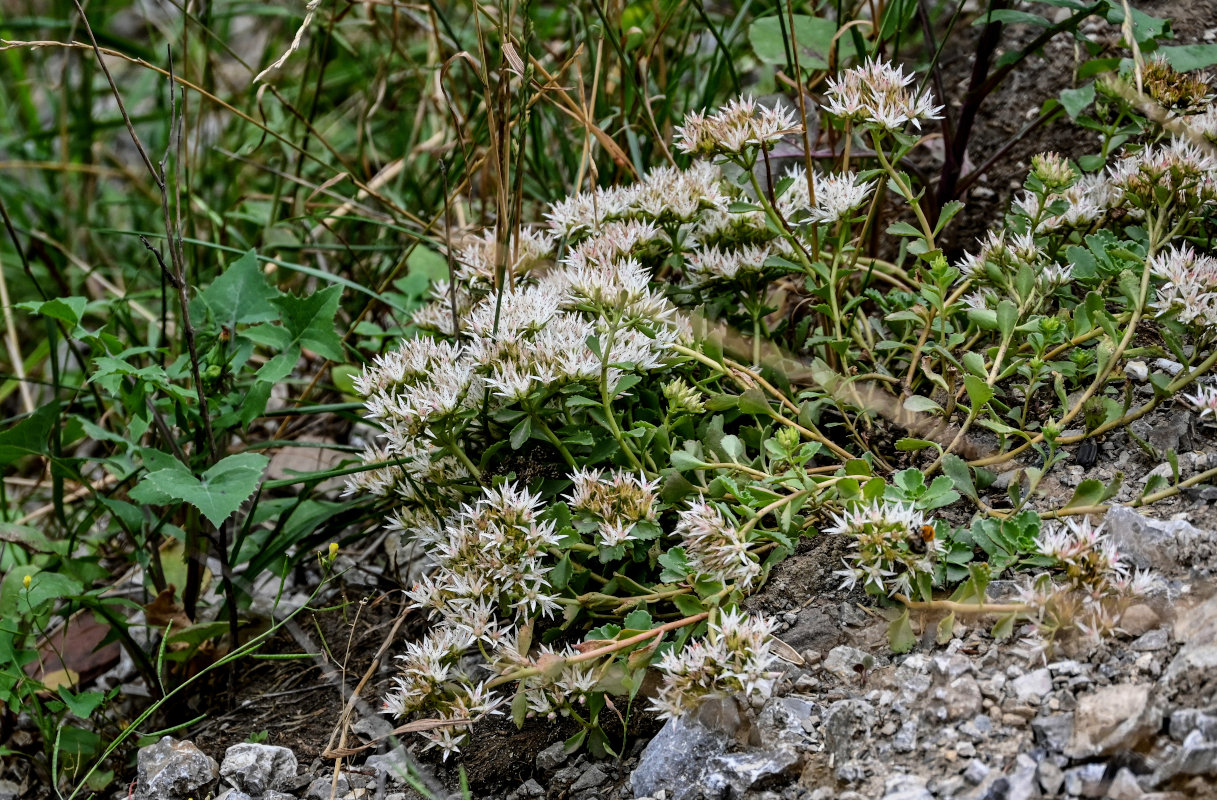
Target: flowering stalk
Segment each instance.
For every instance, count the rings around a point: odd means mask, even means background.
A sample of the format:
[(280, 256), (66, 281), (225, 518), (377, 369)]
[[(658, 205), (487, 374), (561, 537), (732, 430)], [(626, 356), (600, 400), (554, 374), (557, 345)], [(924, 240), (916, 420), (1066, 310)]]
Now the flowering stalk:
[(901, 194), (913, 210), (921, 227), (925, 241), (929, 251), (936, 250), (933, 228), (921, 207), (918, 197), (913, 194), (911, 189), (885, 156), (878, 131), (872, 129), (871, 134), (875, 154), (881, 165)]

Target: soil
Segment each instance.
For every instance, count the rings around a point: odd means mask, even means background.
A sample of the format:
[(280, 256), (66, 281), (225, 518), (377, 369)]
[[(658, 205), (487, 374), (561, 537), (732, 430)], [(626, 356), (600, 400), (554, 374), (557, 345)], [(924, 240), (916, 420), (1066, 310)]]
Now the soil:
[[(964, 197), (965, 207), (940, 237), (940, 244), (953, 260), (984, 237), (994, 222), (1005, 216), (1011, 200), (1023, 186), (1033, 155), (1052, 150), (1074, 159), (1097, 150), (1096, 135), (1063, 116), (1054, 122), (1036, 129), (1012, 145), (1006, 153), (987, 170)], [(1079, 61), (1073, 40), (1059, 35), (1012, 73), (983, 101), (968, 146), (969, 164), (978, 168), (1039, 114), (1045, 100), (1058, 97), (1061, 90), (1078, 87), (1073, 77)], [(1135, 3), (1136, 8), (1154, 17), (1169, 19), (1176, 41), (1168, 44), (1193, 44), (1213, 41), (1217, 32), (1217, 0), (1156, 0)], [(948, 116), (955, 121), (971, 76), (973, 46), (983, 28), (968, 27), (954, 57), (946, 56), (941, 63)], [(1093, 17), (1084, 23), (1083, 30), (1091, 41), (1102, 43), (1106, 51), (1095, 57), (1127, 56), (1126, 51), (1119, 50), (1120, 28)], [(1037, 27), (1007, 24), (997, 56), (1024, 47), (1043, 31)], [(1042, 5), (1029, 10), (1045, 13)]]

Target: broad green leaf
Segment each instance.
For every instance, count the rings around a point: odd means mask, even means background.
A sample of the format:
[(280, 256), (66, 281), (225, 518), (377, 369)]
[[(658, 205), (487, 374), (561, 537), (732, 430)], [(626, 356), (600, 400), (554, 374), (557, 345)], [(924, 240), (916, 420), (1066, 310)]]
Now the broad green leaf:
[[(81, 594), (84, 589), (80, 582), (69, 576), (50, 571), (40, 571), (36, 565), (21, 565), (11, 569), (4, 575), (3, 582), (0, 586), (0, 615), (7, 619), (12, 619), (20, 614), (29, 613), (32, 609), (40, 613), (44, 604)], [(31, 580), (28, 589), (24, 585), (24, 578), (28, 575)]]
[(141, 483), (146, 483), (158, 492), (194, 506), (217, 528), (241, 506), (254, 492), (269, 460), (265, 455), (254, 453), (243, 453), (229, 456), (214, 465), (197, 478), (183, 464), (177, 463), (170, 467), (149, 473)]
[(970, 373), (984, 379), (987, 375), (986, 370), (985, 359), (980, 353), (973, 351), (969, 351), (964, 353), (961, 359), (963, 365)]
[(704, 469), (707, 465), (705, 462), (687, 451), (679, 450), (671, 452), (671, 463), (674, 468), (681, 471)]
[(272, 302), (282, 294), (268, 283), (264, 275), (258, 267), (258, 259), (255, 250), (249, 250), (231, 264), (205, 289), (200, 293), (200, 297), (218, 323), (231, 330), (238, 324), (272, 321), (279, 316)]
[(916, 637), (912, 629), (909, 618), (909, 612), (906, 607), (900, 615), (891, 621), (888, 627), (889, 646), (894, 653), (907, 653), (916, 645)]
[(45, 301), (24, 302), (16, 304), (16, 307), (64, 323), (71, 335), (79, 335), (78, 328), (89, 300), (85, 297), (69, 296)]
[(1175, 71), (1184, 72), (1207, 68), (1217, 65), (1217, 44), (1192, 44), (1177, 46), (1165, 46), (1158, 48), (1156, 52), (1161, 54)]
[(549, 581), (553, 588), (560, 591), (566, 587), (573, 573), (573, 567), (570, 558), (569, 552), (566, 552), (547, 576)]
[(996, 312), (991, 309), (983, 309), (967, 308), (966, 313), (969, 320), (983, 330), (998, 330), (998, 321)]
[(682, 615), (686, 616), (692, 616), (704, 612), (706, 609), (705, 605), (696, 597), (690, 594), (685, 594), (673, 596), (672, 601)]
[(532, 429), (532, 422), (531, 417), (525, 416), (519, 422), (512, 430), (510, 434), (510, 443), (513, 450), (518, 450), (527, 442), (531, 435)]
[(650, 630), (653, 626), (653, 621), (651, 615), (644, 609), (636, 609), (626, 616), (622, 621), (622, 626), (623, 630), (643, 631)]
[(1095, 99), (1095, 88), (1093, 82), (1076, 89), (1065, 89), (1061, 91), (1059, 96), (1061, 104), (1070, 118), (1075, 120)]
[(0, 434), (0, 464), (8, 465), (25, 456), (32, 455), (44, 455), (48, 453), (48, 439), (59, 412), (58, 403), (50, 403), (40, 407), (26, 418)]
[(105, 693), (93, 691), (84, 691), (73, 695), (64, 685), (58, 688), (58, 693), (70, 712), (81, 719), (88, 720), (90, 716), (105, 700)]
[(1018, 310), (1016, 305), (1009, 299), (1003, 299), (999, 304), (997, 310), (997, 322), (998, 330), (1002, 333), (1003, 337), (1008, 337), (1013, 333), (1018, 321)]
[(1009, 614), (1000, 618), (994, 625), (991, 630), (991, 635), (994, 639), (1001, 640), (1008, 638), (1012, 635), (1016, 618), (1015, 614)]
[(1087, 479), (1080, 482), (1070, 500), (1064, 507), (1066, 509), (1078, 507), (1099, 505), (1103, 500), (1106, 487), (1102, 482), (1094, 479)]
[(512, 719), (518, 729), (522, 728), (527, 716), (528, 708), (528, 698), (523, 686), (523, 682), (521, 682), (520, 687), (513, 698), (511, 705)]
[(758, 416), (768, 416), (770, 412), (770, 406), (764, 394), (760, 389), (754, 387), (749, 389), (739, 397), (738, 406), (739, 410), (743, 413)]
[(1040, 27), (1048, 27), (1052, 25), (1051, 21), (1042, 16), (1026, 12), (1009, 9), (995, 9), (984, 15), (979, 16), (972, 25), (984, 25), (990, 20), (1007, 24), (1023, 24)]
[(939, 645), (946, 645), (953, 637), (953, 633), (955, 625), (955, 615), (952, 611), (938, 623), (936, 635), (936, 640)]
[(665, 583), (677, 583), (683, 581), (689, 573), (690, 567), (683, 547), (676, 546), (658, 556), (658, 564), (665, 568), (659, 579)]
[[(819, 70), (828, 68), (828, 57), (838, 24), (830, 20), (804, 15), (793, 15), (793, 37), (797, 42), (799, 66), (805, 70)], [(757, 20), (749, 27), (748, 34), (749, 40), (759, 60), (772, 65), (783, 65), (787, 64), (785, 44), (782, 33), (783, 21), (789, 24), (789, 18), (780, 21), (775, 15)]]
[(332, 361), (342, 361), (344, 357), (340, 339), (334, 329), (335, 320), (342, 287), (334, 285), (304, 297), (283, 294), (272, 301), (280, 310), (283, 327), (289, 335), (289, 344), (295, 344), (307, 348)]

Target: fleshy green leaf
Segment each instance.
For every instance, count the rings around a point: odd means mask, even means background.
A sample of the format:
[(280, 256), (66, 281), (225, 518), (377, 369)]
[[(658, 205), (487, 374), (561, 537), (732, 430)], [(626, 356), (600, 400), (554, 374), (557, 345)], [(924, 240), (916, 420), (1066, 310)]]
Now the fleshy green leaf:
[(909, 612), (907, 608), (897, 617), (891, 621), (888, 628), (889, 646), (894, 653), (907, 653), (916, 645), (916, 637), (912, 629), (909, 618)]
[(973, 499), (977, 499), (978, 495), (967, 463), (957, 455), (949, 453), (944, 456), (942, 462), (943, 473), (953, 481), (956, 490)]

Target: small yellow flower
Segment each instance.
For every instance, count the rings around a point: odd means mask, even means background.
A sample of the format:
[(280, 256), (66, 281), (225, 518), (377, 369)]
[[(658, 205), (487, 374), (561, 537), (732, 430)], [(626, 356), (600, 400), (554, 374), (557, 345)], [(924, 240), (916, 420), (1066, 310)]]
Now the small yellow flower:
[(336, 542), (331, 542), (329, 545), (329, 558), (331, 561), (335, 559), (338, 553), (339, 549), (339, 544)]
[(26, 574), (23, 579), (23, 584), (24, 588), (28, 589), (30, 587), (32, 578), (30, 574)]

